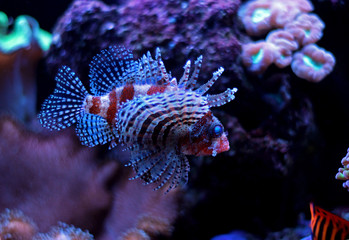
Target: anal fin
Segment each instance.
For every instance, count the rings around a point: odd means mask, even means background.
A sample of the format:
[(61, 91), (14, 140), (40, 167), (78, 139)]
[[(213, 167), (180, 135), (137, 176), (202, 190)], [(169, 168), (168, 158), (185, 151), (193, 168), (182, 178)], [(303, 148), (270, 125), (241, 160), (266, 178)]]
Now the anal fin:
[(103, 117), (96, 115), (88, 113), (84, 113), (82, 117), (78, 123), (76, 127), (76, 132), (80, 139), (83, 144), (87, 146), (92, 147), (98, 145), (102, 145), (112, 141), (116, 140), (116, 137), (108, 123)]
[(169, 186), (166, 193), (172, 189), (176, 188), (179, 185), (187, 182), (189, 169), (189, 164), (187, 158), (181, 153), (177, 154), (173, 149), (162, 149), (162, 151), (157, 152), (153, 152), (149, 150), (143, 150), (145, 149), (132, 153), (131, 154), (131, 162), (126, 166), (132, 166), (135, 172), (136, 172), (136, 176), (130, 179), (142, 178), (145, 184), (150, 184), (158, 181), (158, 186), (154, 190), (159, 189), (168, 184)]

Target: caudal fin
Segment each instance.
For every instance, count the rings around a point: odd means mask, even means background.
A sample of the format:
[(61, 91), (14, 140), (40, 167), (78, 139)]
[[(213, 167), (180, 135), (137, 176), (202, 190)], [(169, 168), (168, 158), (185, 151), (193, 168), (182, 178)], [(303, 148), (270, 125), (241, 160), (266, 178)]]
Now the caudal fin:
[(82, 106), (85, 98), (88, 93), (83, 85), (79, 79), (71, 69), (66, 66), (64, 66), (59, 69), (55, 79), (57, 83), (54, 92), (46, 99), (42, 105), (41, 111), (38, 117), (42, 126), (43, 126), (51, 130), (60, 130), (70, 126), (78, 121), (81, 117), (84, 111)]

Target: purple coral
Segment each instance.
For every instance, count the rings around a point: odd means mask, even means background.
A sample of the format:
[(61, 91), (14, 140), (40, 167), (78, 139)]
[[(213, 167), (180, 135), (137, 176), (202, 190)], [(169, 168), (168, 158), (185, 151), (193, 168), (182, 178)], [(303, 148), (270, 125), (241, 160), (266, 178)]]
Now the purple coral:
[(328, 74), (332, 71), (335, 64), (335, 59), (333, 55), (329, 52), (319, 47), (315, 44), (310, 44), (306, 46), (300, 51), (295, 53), (293, 59), (293, 63), (292, 61), (291, 67), (294, 73), (299, 77), (307, 80), (311, 82), (318, 82), (325, 78)]
[[(177, 218), (178, 210), (178, 202), (181, 196), (181, 189), (176, 189), (165, 195), (164, 192), (165, 190), (153, 191), (154, 186), (145, 186), (140, 179), (132, 181), (127, 180), (132, 176), (132, 172), (127, 170), (122, 173), (121, 180), (115, 185), (114, 192), (114, 203), (109, 215), (106, 219), (106, 222), (100, 240), (113, 240), (120, 236), (127, 236), (142, 233), (142, 235), (155, 237), (160, 235), (169, 236), (173, 230), (172, 225)], [(132, 238), (125, 238), (126, 239), (134, 239)]]
[(321, 19), (315, 14), (300, 14), (295, 20), (289, 23), (285, 26), (285, 30), (291, 33), (299, 43), (302, 46), (313, 43), (317, 42), (322, 36), (323, 34), (322, 32), (325, 26), (325, 25)]
[(258, 36), (262, 35), (266, 33), (275, 28), (280, 28), (284, 27), (287, 23), (291, 22), (299, 13), (304, 12), (308, 12), (313, 10), (313, 6), (309, 1), (305, 0), (290, 1), (272, 0), (250, 0), (243, 5), (239, 11), (239, 15), (243, 23), (246, 30), (249, 35)]
[(348, 148), (346, 156), (343, 158), (341, 162), (343, 166), (342, 168), (339, 168), (338, 172), (335, 177), (337, 180), (341, 180), (346, 181), (343, 184), (343, 188), (346, 188), (349, 192), (349, 167), (348, 169), (349, 163), (349, 148)]
[(211, 0), (207, 1), (192, 0), (187, 2), (177, 0), (173, 1), (151, 0), (130, 0), (120, 7), (104, 5), (101, 1), (75, 1), (62, 17), (53, 30), (53, 41), (52, 46), (48, 54), (47, 61), (53, 76), (61, 65), (69, 65), (83, 80), (88, 74), (88, 65), (91, 59), (96, 53), (110, 45), (121, 44), (134, 51), (138, 57), (148, 50), (160, 47), (163, 56), (170, 60), (168, 66), (178, 67), (189, 58), (195, 58), (204, 53), (202, 78), (210, 78), (209, 73), (214, 71), (220, 66), (224, 67), (225, 71), (234, 76), (238, 72), (240, 67), (237, 60), (241, 50), (240, 42), (236, 37), (238, 33), (235, 20), (240, 1), (226, 1), (222, 0), (216, 1)]
[[(314, 53), (312, 60), (312, 66), (306, 63), (311, 61), (303, 61), (301, 55), (305, 49), (309, 54), (309, 50), (315, 47), (307, 46), (318, 41), (322, 36), (322, 32), (325, 26), (321, 19), (316, 14), (308, 13), (313, 10), (312, 4), (306, 0), (292, 1), (271, 0), (273, 1), (258, 0), (253, 1), (248, 1), (239, 12), (239, 15), (244, 24), (247, 33), (251, 35), (260, 35), (265, 33), (274, 28), (283, 28), (271, 32), (267, 35), (266, 40), (269, 45), (268, 49), (275, 51), (273, 59), (265, 57), (258, 57), (260, 52), (255, 52), (251, 54), (251, 50), (252, 43), (243, 44), (242, 59), (242, 63), (246, 66), (249, 71), (260, 74), (264, 72), (267, 68), (262, 66), (268, 66), (272, 63), (281, 68), (284, 68), (292, 63), (292, 69), (297, 76), (312, 82), (318, 82), (325, 78), (333, 69), (335, 61), (332, 54), (322, 49), (317, 49)], [(303, 50), (293, 55), (293, 51), (297, 50), (301, 46), (305, 46)], [(272, 48), (270, 44), (274, 45)]]
[(39, 230), (45, 232), (58, 221), (61, 221), (81, 227), (88, 228), (92, 231), (98, 229), (102, 211), (107, 209), (111, 202), (111, 196), (107, 189), (107, 183), (115, 172), (116, 164), (111, 162), (104, 165), (97, 163), (96, 152), (90, 149), (83, 148), (69, 131), (59, 135), (44, 136), (44, 135), (26, 130), (22, 125), (8, 117), (0, 117), (0, 124), (0, 207), (0, 211), (6, 208), (21, 210), (27, 216), (37, 223)]
[(17, 210), (13, 210), (5, 209), (4, 213), (0, 213), (0, 239), (14, 239), (31, 240), (36, 233), (37, 231), (37, 227), (35, 223), (21, 212)]

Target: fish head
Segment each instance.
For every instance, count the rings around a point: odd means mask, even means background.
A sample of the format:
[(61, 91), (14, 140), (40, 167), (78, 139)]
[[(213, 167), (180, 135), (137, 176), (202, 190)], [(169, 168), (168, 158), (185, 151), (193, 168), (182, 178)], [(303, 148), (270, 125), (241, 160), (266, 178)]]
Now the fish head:
[(224, 128), (221, 122), (209, 111), (199, 120), (195, 123), (189, 128), (189, 132), (185, 138), (180, 142), (180, 148), (181, 152), (187, 155), (203, 156), (208, 155), (216, 156), (216, 154), (230, 150), (227, 134), (224, 132)]

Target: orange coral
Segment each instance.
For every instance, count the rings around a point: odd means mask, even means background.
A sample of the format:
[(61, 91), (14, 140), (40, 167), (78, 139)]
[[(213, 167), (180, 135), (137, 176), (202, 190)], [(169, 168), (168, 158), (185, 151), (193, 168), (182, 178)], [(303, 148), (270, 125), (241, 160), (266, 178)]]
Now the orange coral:
[(137, 228), (140, 229), (144, 230), (145, 232), (151, 236), (155, 236), (160, 234), (169, 236), (171, 233), (173, 228), (172, 227), (169, 220), (165, 218), (153, 216), (149, 214), (145, 214), (145, 215), (139, 217), (137, 225)]
[(31, 240), (36, 233), (37, 231), (37, 227), (35, 223), (31, 220), (25, 216), (24, 217), (23, 213), (17, 210), (12, 210), (6, 209), (5, 212), (0, 215), (0, 239), (12, 239)]

